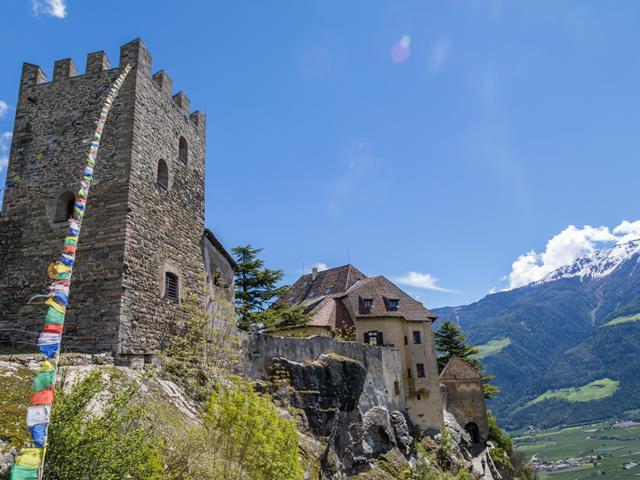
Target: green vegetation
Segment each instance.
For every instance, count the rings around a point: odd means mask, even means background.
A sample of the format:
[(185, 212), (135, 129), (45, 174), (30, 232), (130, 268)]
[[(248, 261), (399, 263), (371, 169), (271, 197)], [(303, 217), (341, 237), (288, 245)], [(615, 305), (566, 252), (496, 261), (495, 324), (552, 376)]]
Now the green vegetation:
[(480, 351), (475, 356), (475, 358), (481, 360), (485, 358), (496, 354), (508, 346), (512, 343), (510, 337), (505, 337), (507, 338), (492, 340), (485, 344), (475, 347)]
[(640, 321), (640, 313), (630, 316), (624, 316), (618, 317), (610, 321), (603, 325), (605, 327), (613, 326), (631, 322)]
[(27, 408), (30, 404), (31, 384), (31, 380), (34, 374), (31, 370), (18, 364), (0, 367), (0, 376), (1, 380), (0, 389), (0, 433), (1, 439), (8, 443), (7, 447), (15, 447), (19, 449), (25, 446), (30, 439), (29, 433), (25, 427), (25, 420)]
[(540, 478), (548, 480), (590, 480), (594, 477), (603, 475), (607, 480), (619, 480), (637, 478), (640, 473), (640, 466), (625, 470), (622, 465), (632, 463), (640, 463), (640, 427), (613, 429), (610, 423), (600, 423), (572, 427), (514, 434), (513, 439), (517, 449), (528, 457), (536, 456), (540, 461), (553, 462), (590, 456), (595, 456), (593, 460), (578, 467), (550, 472), (539, 472)]
[(490, 452), (491, 457), (504, 480), (512, 480), (516, 479), (525, 480), (534, 480), (534, 473), (529, 462), (524, 454), (515, 450), (511, 437), (499, 427), (496, 420), (491, 411), (488, 411), (489, 439), (494, 445)]
[[(101, 371), (94, 371), (77, 385), (69, 395), (58, 391), (49, 429), (49, 439), (45, 465), (45, 475), (48, 480), (107, 480), (125, 478), (145, 480), (162, 478), (162, 464), (160, 458), (160, 443), (156, 436), (148, 408), (140, 401), (137, 384), (121, 392), (111, 392), (111, 399), (105, 399), (103, 392), (105, 385)], [(99, 416), (88, 413), (90, 404), (100, 401), (101, 395), (102, 411)]]
[(590, 383), (581, 387), (563, 389), (547, 391), (528, 403), (527, 406), (533, 405), (546, 400), (553, 399), (558, 399), (570, 402), (586, 402), (603, 399), (609, 397), (615, 393), (619, 386), (620, 382), (612, 380), (607, 378), (603, 378)]
[(438, 355), (437, 359), (439, 372), (442, 372), (446, 365), (453, 356), (460, 357), (477, 370), (480, 375), (483, 375), (483, 386), (485, 398), (492, 399), (499, 393), (500, 389), (496, 386), (489, 383), (494, 377), (493, 375), (484, 375), (484, 368), (481, 363), (476, 357), (479, 352), (479, 349), (468, 344), (465, 336), (462, 332), (459, 326), (450, 321), (442, 323), (434, 333), (435, 339), (435, 344)]
[(168, 480), (189, 480), (193, 479), (220, 480), (232, 479), (237, 480), (301, 480), (303, 476), (297, 445), (297, 433), (294, 423), (281, 417), (270, 398), (256, 393), (248, 382), (233, 377), (225, 386), (220, 386), (208, 402), (203, 425), (174, 433), (165, 450), (165, 460), (167, 468), (164, 478)]
[(238, 265), (235, 275), (236, 299), (236, 311), (238, 319), (238, 328), (249, 331), (271, 331), (279, 329), (290, 328), (307, 324), (309, 317), (304, 311), (304, 307), (295, 307), (289, 303), (285, 303), (274, 306), (274, 302), (279, 298), (287, 296), (290, 290), (288, 286), (277, 286), (284, 276), (284, 272), (280, 270), (275, 270), (264, 267), (264, 261), (258, 258), (258, 254), (263, 250), (247, 245), (232, 249)]

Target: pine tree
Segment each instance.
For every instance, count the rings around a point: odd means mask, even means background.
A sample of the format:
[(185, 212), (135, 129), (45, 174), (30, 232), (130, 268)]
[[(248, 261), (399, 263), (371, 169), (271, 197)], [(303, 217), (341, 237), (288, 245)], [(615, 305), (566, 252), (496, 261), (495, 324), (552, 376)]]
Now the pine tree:
[(498, 387), (489, 383), (494, 377), (493, 375), (485, 375), (483, 366), (479, 360), (475, 357), (480, 351), (475, 347), (468, 344), (466, 337), (462, 332), (459, 326), (450, 321), (447, 321), (442, 323), (435, 332), (435, 343), (438, 354), (437, 358), (439, 371), (441, 372), (453, 356), (458, 356), (475, 368), (482, 377), (485, 397), (488, 399), (494, 398), (496, 394), (501, 390)]
[(302, 307), (294, 307), (290, 304), (285, 303), (277, 306), (273, 305), (276, 299), (287, 296), (290, 290), (289, 286), (278, 286), (284, 275), (283, 271), (266, 268), (264, 261), (257, 257), (262, 249), (246, 245), (232, 249), (238, 266), (235, 276), (236, 298), (236, 311), (238, 319), (238, 328), (249, 331), (267, 331), (285, 327), (291, 327), (306, 323), (308, 318)]

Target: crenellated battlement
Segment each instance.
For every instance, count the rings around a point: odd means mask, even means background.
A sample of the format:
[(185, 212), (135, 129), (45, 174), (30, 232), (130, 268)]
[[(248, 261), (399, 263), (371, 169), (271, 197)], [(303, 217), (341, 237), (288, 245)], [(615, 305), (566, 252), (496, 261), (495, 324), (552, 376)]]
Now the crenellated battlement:
[(139, 74), (152, 78), (153, 82), (164, 95), (171, 98), (181, 113), (190, 119), (200, 133), (204, 133), (206, 118), (204, 113), (198, 111), (190, 112), (190, 99), (181, 91), (173, 95), (173, 83), (169, 75), (163, 69), (151, 76), (152, 64), (152, 56), (146, 48), (141, 39), (137, 38), (120, 47), (119, 66), (111, 68), (109, 59), (104, 51), (93, 52), (88, 54), (86, 59), (85, 74), (80, 74), (76, 65), (71, 58), (67, 58), (55, 61), (52, 81), (48, 82), (46, 74), (37, 64), (23, 63), (22, 74), (20, 83), (21, 89), (34, 85), (61, 82), (86, 76), (99, 75), (106, 71), (120, 69), (128, 64), (135, 68)]

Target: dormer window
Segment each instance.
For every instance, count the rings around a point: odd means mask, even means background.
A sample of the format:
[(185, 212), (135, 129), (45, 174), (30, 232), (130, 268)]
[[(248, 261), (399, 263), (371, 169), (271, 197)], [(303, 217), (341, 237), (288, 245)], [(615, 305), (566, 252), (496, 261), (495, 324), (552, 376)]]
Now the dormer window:
[(399, 299), (386, 299), (386, 304), (387, 310), (392, 311), (397, 311), (399, 307)]
[(369, 298), (361, 298), (360, 301), (360, 313), (363, 314), (370, 314), (373, 303), (373, 299)]
[(325, 291), (325, 293), (326, 295), (331, 294), (332, 290), (331, 286), (329, 289), (328, 287)]

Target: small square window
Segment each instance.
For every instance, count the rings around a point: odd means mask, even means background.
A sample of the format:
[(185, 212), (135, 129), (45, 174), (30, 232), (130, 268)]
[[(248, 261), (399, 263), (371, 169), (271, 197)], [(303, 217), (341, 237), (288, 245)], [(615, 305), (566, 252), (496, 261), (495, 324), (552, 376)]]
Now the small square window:
[(421, 400), (421, 396), (418, 392), (418, 394), (416, 394), (416, 398), (417, 400)]
[(413, 331), (413, 343), (416, 344), (421, 344), (421, 332), (419, 331)]
[(332, 292), (332, 288), (328, 288), (325, 290), (325, 294), (327, 294), (327, 295), (331, 293)]
[(419, 363), (417, 364), (416, 365), (417, 373), (417, 377), (419, 378), (423, 378), (427, 375), (425, 375), (425, 371), (424, 364), (420, 363)]

